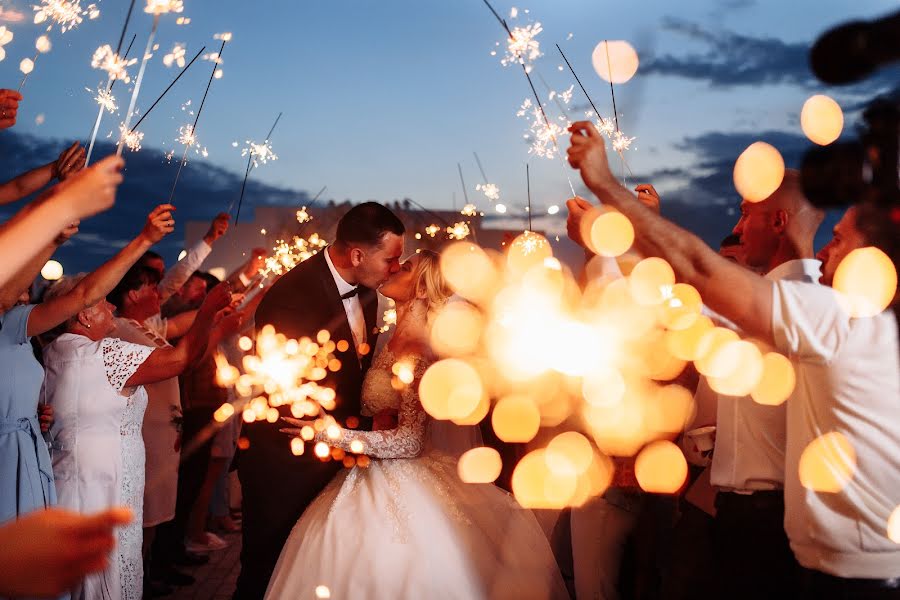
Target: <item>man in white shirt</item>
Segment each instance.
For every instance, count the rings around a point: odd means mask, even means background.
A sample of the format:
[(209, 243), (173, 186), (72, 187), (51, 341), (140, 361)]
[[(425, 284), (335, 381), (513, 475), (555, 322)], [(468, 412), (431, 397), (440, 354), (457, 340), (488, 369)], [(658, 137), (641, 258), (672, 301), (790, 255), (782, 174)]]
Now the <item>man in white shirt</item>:
[[(695, 397), (699, 413), (716, 414), (716, 423), (698, 423), (697, 426), (713, 424), (717, 426), (715, 451), (712, 459), (710, 483), (718, 490), (714, 529), (714, 569), (719, 597), (770, 597), (780, 594), (795, 595), (798, 571), (784, 528), (784, 477), (786, 422), (785, 405), (767, 406), (756, 403), (752, 398), (716, 394), (702, 376)], [(799, 171), (788, 169), (780, 187), (768, 198), (756, 204), (745, 200), (741, 203), (741, 216), (733, 231), (739, 238), (745, 266), (773, 282), (784, 280), (814, 282), (819, 280), (819, 261), (814, 258), (813, 242), (825, 213), (811, 206), (802, 193)]]
[[(868, 318), (852, 319), (843, 309), (833, 289), (804, 282), (767, 280), (715, 254), (698, 238), (647, 209), (616, 181), (609, 169), (604, 140), (591, 123), (581, 122), (572, 125), (572, 145), (567, 152), (570, 165), (579, 169), (587, 187), (605, 203), (616, 208), (630, 220), (635, 229), (635, 245), (645, 255), (666, 258), (680, 280), (697, 287), (707, 305), (738, 325), (744, 332), (771, 343), (791, 358), (797, 382), (794, 394), (787, 401), (788, 418), (785, 475), (786, 530), (797, 561), (808, 570), (803, 580), (803, 593), (841, 597), (896, 597), (900, 588), (900, 545), (888, 538), (888, 523), (900, 502), (900, 430), (897, 413), (900, 382), (897, 316), (893, 310)], [(898, 258), (888, 238), (867, 240), (856, 224), (856, 209), (850, 209), (835, 231), (835, 240), (821, 253), (824, 263), (822, 283), (831, 284), (837, 265), (851, 250), (875, 243), (889, 251), (896, 270)], [(813, 483), (801, 486), (800, 457), (824, 433), (843, 441), (839, 444), (820, 443), (831, 451), (811, 458), (813, 465), (826, 473), (849, 473), (848, 481), (833, 491), (815, 491)], [(570, 202), (570, 219), (580, 220), (585, 212)]]

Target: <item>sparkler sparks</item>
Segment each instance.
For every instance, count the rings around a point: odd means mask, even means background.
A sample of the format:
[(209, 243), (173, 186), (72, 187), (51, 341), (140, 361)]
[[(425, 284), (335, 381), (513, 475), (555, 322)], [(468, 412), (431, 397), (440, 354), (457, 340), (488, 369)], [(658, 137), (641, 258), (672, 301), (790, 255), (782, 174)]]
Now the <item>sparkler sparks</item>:
[(454, 224), (446, 229), (448, 235), (451, 240), (460, 240), (464, 239), (470, 235), (470, 229), (468, 223), (462, 221)]
[(169, 13), (179, 13), (183, 12), (183, 0), (147, 0), (147, 4), (144, 11), (146, 13), (156, 15), (156, 16)]
[(120, 127), (120, 135), (121, 143), (129, 149), (130, 151), (135, 152), (139, 151), (141, 148), (142, 141), (144, 137), (144, 133), (140, 131), (126, 131), (123, 123)]
[(176, 64), (180, 68), (184, 68), (186, 63), (185, 57), (186, 53), (186, 48), (184, 44), (176, 43), (171, 52), (163, 57), (163, 62), (166, 67), (171, 67)]
[(41, 0), (40, 5), (32, 7), (35, 11), (34, 24), (41, 24), (49, 21), (48, 31), (55, 25), (59, 26), (62, 33), (74, 28), (83, 22), (83, 17), (88, 16), (90, 20), (99, 17), (99, 11), (93, 3), (83, 10), (79, 0)]
[(257, 168), (262, 164), (266, 164), (269, 160), (274, 161), (278, 159), (268, 139), (262, 143), (257, 143), (247, 140), (246, 142), (247, 146), (242, 149), (241, 157), (251, 156), (252, 160), (253, 168)]
[[(397, 313), (396, 308), (391, 307), (385, 310), (382, 318), (383, 326), (377, 331), (380, 333), (385, 333), (390, 330), (391, 327), (396, 325), (397, 321)], [(393, 301), (390, 302), (393, 304)]]
[(0, 62), (4, 59), (6, 55), (6, 50), (2, 47), (4, 46), (13, 40), (14, 36), (13, 32), (10, 30), (8, 30), (6, 26), (0, 26)]
[(114, 113), (118, 108), (116, 100), (114, 96), (111, 92), (104, 88), (102, 84), (95, 90), (88, 88), (84, 88), (89, 92), (95, 95), (94, 99), (102, 109), (107, 111), (110, 113)]
[(305, 205), (301, 209), (296, 212), (296, 217), (299, 224), (303, 224), (308, 222), (312, 220), (312, 218), (309, 214)]
[(279, 276), (288, 272), (306, 260), (310, 258), (328, 245), (317, 233), (312, 233), (307, 239), (296, 235), (290, 242), (283, 240), (278, 240), (272, 252), (266, 259), (259, 272), (262, 277), (273, 275)]
[(201, 146), (194, 132), (194, 127), (191, 123), (178, 128), (178, 136), (175, 141), (180, 144), (184, 145), (188, 149), (193, 148), (196, 154), (204, 157), (208, 157), (208, 149)]
[(137, 58), (129, 59), (125, 57), (119, 57), (111, 47), (107, 44), (99, 47), (94, 53), (91, 63), (92, 68), (99, 69), (107, 72), (110, 80), (121, 80), (127, 84), (131, 81), (127, 68), (137, 63)]
[(476, 191), (481, 191), (489, 200), (494, 201), (498, 201), (500, 198), (500, 191), (498, 186), (494, 184), (490, 183), (485, 183), (476, 185)]
[(536, 36), (542, 32), (542, 25), (538, 22), (522, 27), (516, 27), (511, 30), (511, 35), (507, 41), (506, 52), (505, 56), (501, 59), (501, 65), (506, 66), (517, 64), (528, 66), (543, 55), (538, 42)]
[(477, 216), (477, 207), (473, 204), (466, 204), (461, 211), (460, 215), (472, 217)]
[(530, 142), (529, 154), (544, 158), (554, 159), (559, 151), (557, 139), (566, 133), (567, 125), (563, 126), (552, 121), (548, 123), (544, 118), (540, 107), (535, 106), (531, 99), (526, 98), (517, 112), (517, 116), (525, 118), (529, 123), (529, 132), (523, 137)]
[[(246, 354), (242, 361), (243, 373), (220, 354), (215, 357), (217, 383), (223, 387), (232, 388), (243, 401), (242, 417), (245, 422), (262, 421), (276, 422), (279, 417), (278, 406), (290, 406), (293, 416), (322, 417), (316, 421), (316, 430), (323, 431), (336, 424), (332, 417), (322, 416), (324, 412), (335, 408), (335, 393), (333, 389), (317, 384), (331, 372), (336, 372), (342, 367), (335, 355), (336, 350), (347, 350), (347, 342), (331, 340), (329, 332), (321, 330), (314, 341), (308, 338), (292, 341), (267, 324), (260, 332), (254, 345), (255, 352)], [(302, 446), (302, 441), (291, 446)], [(222, 411), (225, 415), (234, 411)]]
[(441, 227), (435, 224), (431, 224), (425, 228), (425, 234), (433, 238), (441, 231)]

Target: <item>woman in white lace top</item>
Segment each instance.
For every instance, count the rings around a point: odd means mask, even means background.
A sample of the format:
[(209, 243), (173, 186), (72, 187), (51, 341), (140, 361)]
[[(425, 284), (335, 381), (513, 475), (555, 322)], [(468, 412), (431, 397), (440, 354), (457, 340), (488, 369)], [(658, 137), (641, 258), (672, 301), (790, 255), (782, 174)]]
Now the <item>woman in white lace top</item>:
[[(393, 428), (372, 432), (348, 430), (320, 434), (316, 439), (351, 452), (362, 452), (373, 459), (366, 468), (356, 467), (340, 473), (303, 513), (285, 544), (266, 594), (267, 600), (322, 597), (324, 586), (332, 598), (375, 599), (390, 598), (434, 598), (468, 600), (510, 598), (524, 599), (569, 598), (548, 542), (532, 513), (520, 507), (507, 493), (492, 485), (462, 483), (456, 472), (456, 460), (433, 447), (431, 429), (432, 422), (419, 401), (418, 388), (422, 376), (435, 359), (428, 342), (430, 318), (453, 294), (440, 272), (438, 255), (424, 250), (406, 261), (379, 291), (397, 302), (398, 322), (394, 337), (375, 359), (363, 385), (362, 400), (367, 413), (397, 410), (397, 424)], [(413, 371), (413, 382), (400, 386), (393, 374), (398, 363)], [(290, 419), (299, 428), (309, 423)], [(291, 428), (284, 431), (296, 436), (298, 430)]]
[[(46, 375), (41, 393), (43, 401), (53, 406), (55, 413), (52, 457), (59, 506), (80, 512), (95, 512), (114, 506), (128, 506), (136, 516), (129, 525), (118, 530), (116, 556), (105, 571), (88, 577), (71, 592), (73, 600), (101, 598), (113, 600), (139, 600), (142, 596), (142, 507), (144, 483), (144, 450), (141, 429), (148, 398), (143, 385), (173, 377), (204, 352), (211, 325), (217, 312), (228, 304), (229, 294), (225, 286), (220, 292), (209, 296), (200, 311), (194, 325), (178, 346), (156, 349), (108, 337), (114, 327), (112, 306), (104, 300), (80, 312), (65, 324), (65, 332), (44, 349)], [(65, 278), (48, 290), (48, 297), (64, 294), (78, 282), (78, 278)]]

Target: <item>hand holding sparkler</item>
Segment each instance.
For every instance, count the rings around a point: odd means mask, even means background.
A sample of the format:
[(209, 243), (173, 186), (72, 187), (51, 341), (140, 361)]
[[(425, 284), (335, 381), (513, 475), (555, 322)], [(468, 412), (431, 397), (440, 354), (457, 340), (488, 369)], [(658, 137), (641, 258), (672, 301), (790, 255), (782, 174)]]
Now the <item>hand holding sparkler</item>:
[(212, 221), (208, 230), (203, 239), (210, 247), (221, 237), (227, 233), (231, 216), (227, 213), (219, 213)]
[(78, 218), (85, 218), (106, 210), (114, 204), (116, 190), (123, 180), (121, 171), (125, 164), (123, 159), (113, 155), (97, 163), (91, 167), (80, 171), (63, 182), (51, 189), (50, 194), (65, 197), (67, 203), (71, 202), (76, 205), (74, 212)]
[(174, 231), (175, 220), (171, 212), (175, 210), (174, 205), (167, 204), (163, 204), (158, 206), (149, 214), (141, 236), (153, 245), (159, 242), (167, 235)]
[(660, 211), (660, 196), (652, 184), (640, 184), (635, 189), (639, 200), (646, 206), (658, 214)]
[(601, 191), (618, 184), (609, 167), (604, 137), (590, 121), (579, 121), (568, 127), (571, 134), (571, 145), (567, 151), (568, 162), (574, 168), (581, 171), (582, 178), (589, 189), (599, 196)]
[(15, 125), (19, 103), (23, 98), (19, 92), (8, 89), (0, 89), (0, 129), (6, 129)]
[(85, 165), (85, 149), (76, 141), (74, 144), (62, 152), (57, 160), (52, 166), (52, 176), (61, 182), (83, 169)]

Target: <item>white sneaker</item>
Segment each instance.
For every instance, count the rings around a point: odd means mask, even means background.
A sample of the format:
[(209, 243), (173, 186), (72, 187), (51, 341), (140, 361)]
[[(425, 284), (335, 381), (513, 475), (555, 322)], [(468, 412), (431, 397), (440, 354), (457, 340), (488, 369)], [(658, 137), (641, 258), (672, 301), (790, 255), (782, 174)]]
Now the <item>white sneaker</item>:
[(209, 552), (221, 550), (229, 546), (229, 542), (228, 542), (214, 533), (207, 532), (205, 533), (206, 539), (205, 543), (191, 540), (187, 540), (185, 545), (188, 552), (191, 552), (201, 554), (208, 554)]

